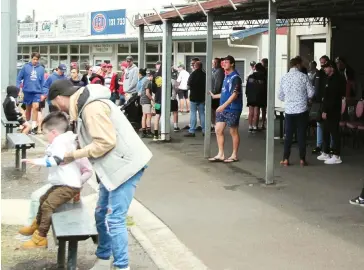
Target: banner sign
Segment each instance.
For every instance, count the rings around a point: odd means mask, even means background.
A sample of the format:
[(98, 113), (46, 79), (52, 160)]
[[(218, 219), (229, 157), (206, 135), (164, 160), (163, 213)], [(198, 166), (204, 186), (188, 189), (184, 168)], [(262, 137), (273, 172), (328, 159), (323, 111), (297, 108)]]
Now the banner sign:
[(38, 23), (38, 38), (41, 39), (53, 38), (56, 37), (55, 24), (55, 22), (51, 21), (41, 21), (39, 22)]
[(81, 14), (66, 15), (58, 17), (58, 30), (59, 36), (66, 37), (64, 36), (70, 37), (74, 37), (87, 36), (89, 32), (88, 29), (88, 18), (87, 13), (79, 13)]
[(121, 34), (125, 34), (126, 24), (126, 9), (119, 9), (121, 10), (103, 11), (91, 12), (91, 35), (104, 35)]
[(36, 38), (36, 23), (19, 23), (18, 26), (19, 36), (20, 38), (29, 39)]

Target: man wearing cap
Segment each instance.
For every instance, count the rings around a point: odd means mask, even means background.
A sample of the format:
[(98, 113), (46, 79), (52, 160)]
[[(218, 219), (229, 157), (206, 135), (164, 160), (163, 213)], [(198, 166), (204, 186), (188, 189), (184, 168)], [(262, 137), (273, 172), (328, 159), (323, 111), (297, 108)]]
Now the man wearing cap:
[(134, 64), (132, 56), (128, 56), (126, 59), (128, 66), (126, 69), (125, 77), (123, 85), (125, 94), (126, 94), (126, 100), (128, 100), (128, 96), (133, 95), (131, 94), (137, 93), (138, 74), (139, 72), (138, 67)]
[(106, 66), (106, 73), (104, 77), (105, 81), (105, 83), (104, 85), (110, 89), (111, 95), (111, 100), (115, 103), (117, 98), (118, 92), (117, 93), (118, 87), (118, 82), (117, 73), (113, 73), (112, 70), (113, 67), (111, 63), (108, 63)]
[[(50, 87), (51, 87), (52, 83), (58, 80), (67, 80), (66, 71), (67, 73), (67, 68), (65, 64), (60, 64), (52, 74), (48, 78), (45, 82), (43, 88), (43, 89), (45, 96), (48, 96)], [(48, 102), (50, 112), (55, 110), (57, 109)]]
[[(321, 155), (317, 157), (317, 159), (325, 162), (325, 164), (338, 164), (342, 163), (340, 155), (341, 146), (340, 129), (339, 123), (341, 118), (342, 94), (345, 93), (346, 85), (345, 77), (341, 76), (337, 70), (335, 65), (332, 61), (328, 61), (322, 66), (327, 76), (327, 80), (326, 83), (323, 98), (322, 111), (323, 139), (323, 151)], [(332, 147), (333, 155), (330, 156), (330, 134), (332, 138)]]
[(105, 76), (107, 72), (107, 65), (108, 63), (103, 62), (100, 66), (101, 70), (101, 74), (100, 75), (104, 77), (105, 77)]
[[(229, 55), (224, 60), (225, 77), (222, 88), (221, 94), (213, 94), (210, 90), (210, 93), (213, 99), (220, 98), (220, 105), (216, 111), (216, 126), (215, 128), (218, 146), (218, 154), (214, 157), (209, 159), (210, 162), (221, 162), (230, 163), (238, 161), (238, 152), (240, 141), (239, 133), (238, 130), (243, 103), (242, 96), (242, 80), (239, 74), (235, 69), (235, 58)], [(224, 130), (227, 125), (229, 128), (233, 143), (233, 151), (230, 157), (225, 160), (224, 149)]]
[(113, 269), (129, 269), (128, 248), (128, 236), (126, 222), (127, 213), (135, 191), (136, 186), (142, 176), (147, 164), (153, 155), (139, 137), (130, 123), (122, 112), (110, 99), (110, 91), (107, 87), (100, 85), (90, 85), (86, 87), (76, 88), (68, 81), (61, 81), (54, 82), (50, 89), (49, 98), (53, 105), (57, 106), (60, 110), (69, 114), (71, 120), (75, 122), (75, 128), (81, 148), (71, 153), (66, 153), (63, 160), (65, 164), (84, 157), (89, 157), (100, 183), (99, 190), (99, 197), (95, 211), (96, 225), (99, 237), (98, 246), (96, 252), (97, 260), (92, 270), (110, 269), (110, 259), (113, 255)]

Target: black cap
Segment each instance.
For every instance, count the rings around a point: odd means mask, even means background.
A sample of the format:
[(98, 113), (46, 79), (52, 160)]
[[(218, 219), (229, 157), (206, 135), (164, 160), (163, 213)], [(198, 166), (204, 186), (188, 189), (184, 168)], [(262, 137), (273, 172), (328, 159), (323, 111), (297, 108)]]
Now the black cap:
[(323, 68), (330, 67), (335, 68), (335, 66), (336, 66), (334, 62), (330, 61), (327, 61), (324, 65), (320, 66)]
[(162, 65), (162, 62), (160, 61), (158, 61), (154, 64), (157, 65)]
[(251, 67), (256, 65), (256, 62), (255, 61), (251, 61), (250, 64)]
[(224, 58), (224, 60), (228, 60), (230, 63), (231, 64), (235, 64), (235, 60), (233, 56), (229, 55), (228, 56)]
[(79, 88), (79, 87), (72, 86), (74, 85), (68, 80), (58, 80), (54, 82), (53, 82), (49, 90), (49, 92), (48, 99), (51, 100), (55, 99), (58, 96), (70, 96), (74, 94)]

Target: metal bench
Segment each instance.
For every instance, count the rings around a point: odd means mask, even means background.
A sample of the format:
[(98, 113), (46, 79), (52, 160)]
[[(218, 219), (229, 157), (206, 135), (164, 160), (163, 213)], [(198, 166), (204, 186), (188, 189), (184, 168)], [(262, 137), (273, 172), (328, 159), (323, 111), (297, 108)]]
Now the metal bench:
[(82, 202), (78, 203), (67, 203), (59, 207), (52, 216), (52, 226), (53, 234), (56, 244), (58, 243), (57, 265), (58, 269), (65, 269), (66, 249), (66, 243), (68, 240), (68, 249), (67, 270), (76, 270), (77, 264), (77, 259), (78, 241), (84, 241), (91, 237), (95, 244), (96, 243), (98, 234), (95, 225), (95, 220), (90, 217), (87, 207)]
[[(35, 147), (35, 144), (28, 135), (20, 133), (10, 133), (6, 135), (7, 137), (8, 147), (11, 148), (15, 148), (16, 152), (15, 153), (15, 165), (16, 169), (20, 169), (20, 149), (21, 151), (21, 157), (22, 159), (26, 159), (26, 150)], [(24, 173), (26, 170), (26, 163), (22, 163), (21, 168), (21, 169)]]
[(14, 128), (19, 127), (20, 125), (18, 121), (8, 121), (8, 120), (4, 118), (4, 115), (1, 119), (2, 124), (5, 128), (6, 130), (6, 134), (13, 133)]

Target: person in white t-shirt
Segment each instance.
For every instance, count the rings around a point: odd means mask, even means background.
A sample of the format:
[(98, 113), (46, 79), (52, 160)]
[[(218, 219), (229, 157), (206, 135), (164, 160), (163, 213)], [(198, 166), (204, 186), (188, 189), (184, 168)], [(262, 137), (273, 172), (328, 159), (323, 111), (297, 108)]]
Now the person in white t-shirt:
[(188, 87), (187, 85), (190, 74), (185, 70), (185, 66), (183, 65), (179, 65), (178, 68), (179, 74), (177, 79), (178, 91), (177, 91), (179, 102), (179, 111), (182, 112), (183, 112), (183, 102), (186, 108), (186, 112), (189, 112), (190, 108), (189, 110), (190, 106), (188, 96)]
[[(74, 198), (79, 193), (83, 183), (87, 181), (92, 175), (92, 173), (86, 173), (80, 168), (80, 164), (75, 161), (67, 164), (63, 164), (64, 157), (65, 153), (75, 151), (77, 147), (76, 139), (77, 135), (67, 130), (69, 125), (69, 121), (66, 115), (61, 112), (52, 112), (44, 119), (41, 126), (50, 144), (46, 150), (45, 157), (34, 159), (26, 159), (21, 161), (36, 166), (44, 166), (49, 168), (48, 180), (51, 185), (44, 195), (40, 199), (40, 206), (36, 218), (31, 225), (20, 229), (19, 233), (23, 235), (32, 235), (31, 239), (22, 245), (23, 248), (38, 248), (47, 246), (47, 234), (50, 228), (51, 222), (51, 217), (55, 209)], [(91, 170), (91, 165), (86, 158), (87, 168), (87, 171)]]

